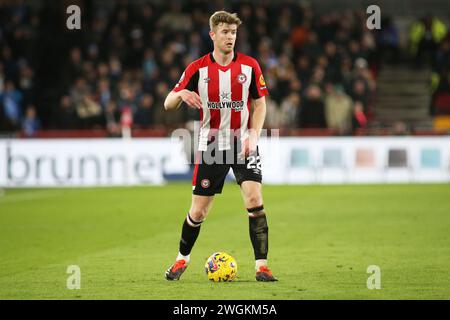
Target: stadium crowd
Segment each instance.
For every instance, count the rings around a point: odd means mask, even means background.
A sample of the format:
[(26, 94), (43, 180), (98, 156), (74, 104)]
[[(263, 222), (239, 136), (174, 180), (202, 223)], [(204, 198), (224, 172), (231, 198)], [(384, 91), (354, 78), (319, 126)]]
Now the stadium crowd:
[[(224, 8), (238, 13), (244, 23), (239, 27), (236, 50), (256, 57), (261, 64), (270, 92), (268, 100), (266, 128), (328, 128), (339, 134), (351, 134), (355, 128), (366, 127), (371, 118), (376, 88), (376, 76), (385, 56), (396, 62), (398, 42), (395, 26), (376, 32), (366, 29), (366, 15), (364, 11), (344, 11), (317, 15), (309, 4), (292, 2), (267, 2), (259, 3), (235, 1), (228, 7), (219, 2), (215, 4), (202, 0), (188, 2), (171, 2), (157, 5), (144, 2), (118, 1), (112, 6), (99, 6), (90, 1), (79, 1), (83, 14), (81, 30), (66, 30), (65, 24), (50, 22), (64, 20), (65, 11), (31, 7), (22, 1), (0, 6), (0, 132), (21, 130), (30, 137), (39, 129), (71, 129), (106, 128), (111, 136), (119, 136), (121, 132), (121, 120), (132, 115), (133, 128), (173, 128), (187, 125), (198, 118), (197, 111), (184, 108), (171, 112), (164, 111), (163, 102), (166, 95), (176, 83), (187, 65), (212, 49), (209, 33), (208, 19), (211, 13)], [(448, 43), (435, 48), (440, 59), (448, 59)]]

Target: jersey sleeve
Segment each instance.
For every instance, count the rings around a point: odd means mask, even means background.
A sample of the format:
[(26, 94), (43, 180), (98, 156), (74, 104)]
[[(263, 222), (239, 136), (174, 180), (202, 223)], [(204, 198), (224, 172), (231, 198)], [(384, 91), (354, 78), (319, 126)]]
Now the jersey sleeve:
[(265, 80), (258, 62), (255, 59), (254, 62), (252, 73), (252, 80), (250, 86), (250, 94), (252, 99), (256, 99), (260, 98), (269, 94), (265, 81)]
[(198, 68), (196, 64), (195, 63), (191, 63), (185, 70), (182, 74), (177, 84), (174, 86), (173, 91), (177, 92), (183, 90), (183, 89), (187, 89), (191, 91), (197, 91), (198, 89), (198, 76), (199, 78)]

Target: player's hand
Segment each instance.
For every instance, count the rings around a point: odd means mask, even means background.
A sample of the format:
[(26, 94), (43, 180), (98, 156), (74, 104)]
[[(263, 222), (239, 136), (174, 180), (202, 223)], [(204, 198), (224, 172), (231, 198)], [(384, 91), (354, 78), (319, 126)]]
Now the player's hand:
[(257, 138), (255, 134), (250, 133), (249, 137), (242, 142), (242, 149), (240, 154), (239, 155), (241, 159), (247, 158), (250, 155), (256, 152), (257, 146)]
[(181, 91), (181, 98), (188, 106), (192, 108), (200, 109), (202, 108), (202, 104), (200, 96), (195, 92), (194, 91), (186, 90), (186, 89)]

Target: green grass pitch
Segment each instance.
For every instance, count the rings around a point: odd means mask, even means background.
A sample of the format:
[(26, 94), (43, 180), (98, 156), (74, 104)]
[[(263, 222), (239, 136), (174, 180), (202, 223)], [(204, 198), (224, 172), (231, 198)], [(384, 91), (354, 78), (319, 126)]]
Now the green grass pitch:
[[(227, 184), (222, 194), (216, 197), (211, 213), (205, 222), (191, 256), (191, 264), (179, 282), (167, 282), (162, 275), (176, 257), (181, 226), (190, 205), (190, 184), (172, 184), (161, 187), (67, 189), (8, 189), (0, 198), (0, 299), (276, 299), (450, 299), (450, 184), (421, 185), (264, 186), (264, 202), (268, 215), (270, 242), (269, 258), (271, 267), (280, 282), (260, 283), (255, 281), (253, 254), (248, 233), (248, 220), (237, 184)], [(207, 257), (215, 251), (226, 251), (235, 257), (238, 263), (238, 280), (230, 283), (210, 283), (204, 273), (204, 264)], [(68, 265), (78, 265), (81, 270), (81, 290), (69, 290), (66, 286)], [(368, 265), (378, 265), (381, 270), (381, 289), (368, 290)]]

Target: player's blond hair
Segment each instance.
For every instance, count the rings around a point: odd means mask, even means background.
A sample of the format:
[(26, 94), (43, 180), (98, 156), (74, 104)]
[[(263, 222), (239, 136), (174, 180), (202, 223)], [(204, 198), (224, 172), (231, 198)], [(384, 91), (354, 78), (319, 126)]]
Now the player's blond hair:
[(225, 11), (217, 11), (213, 14), (212, 14), (209, 20), (210, 29), (212, 30), (220, 24), (222, 23), (229, 24), (236, 24), (238, 27), (242, 22), (239, 18), (236, 13), (232, 13)]

